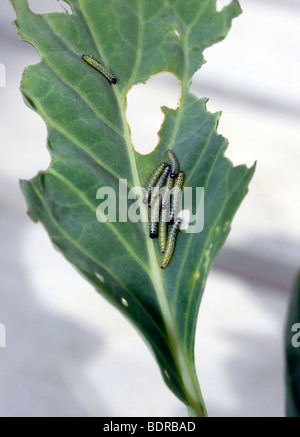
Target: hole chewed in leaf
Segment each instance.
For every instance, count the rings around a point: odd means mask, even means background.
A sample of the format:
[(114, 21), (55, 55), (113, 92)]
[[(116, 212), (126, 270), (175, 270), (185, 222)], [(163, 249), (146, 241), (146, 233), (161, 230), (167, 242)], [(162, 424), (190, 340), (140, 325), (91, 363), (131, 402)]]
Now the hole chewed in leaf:
[(228, 6), (232, 1), (233, 0), (217, 0), (216, 5), (216, 7), (217, 11), (221, 11), (224, 7)]
[(129, 305), (127, 300), (123, 297), (122, 296), (121, 301), (123, 305), (123, 306), (128, 307)]
[(141, 154), (147, 154), (153, 151), (157, 145), (158, 141), (158, 133), (164, 120), (164, 115), (161, 109), (162, 105), (174, 109), (177, 107), (180, 94), (180, 88), (179, 83), (175, 76), (169, 73), (160, 73), (150, 78), (145, 84), (139, 84), (133, 87), (129, 92), (127, 96), (127, 108), (126, 115), (131, 131), (131, 136), (134, 149)]
[(38, 0), (28, 0), (29, 6), (32, 11), (33, 12), (37, 14), (49, 13), (58, 12), (69, 14), (72, 14), (72, 10), (69, 4), (62, 0), (47, 0), (49, 1), (42, 0), (44, 1)]
[(95, 273), (95, 275), (97, 278), (98, 279), (103, 283), (105, 282), (103, 276), (101, 274), (97, 273)]

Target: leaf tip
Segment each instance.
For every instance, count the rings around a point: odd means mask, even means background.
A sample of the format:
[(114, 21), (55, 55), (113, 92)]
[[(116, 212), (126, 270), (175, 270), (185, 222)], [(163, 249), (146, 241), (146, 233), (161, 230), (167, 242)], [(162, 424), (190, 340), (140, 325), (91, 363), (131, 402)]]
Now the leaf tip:
[(243, 12), (241, 6), (239, 2), (239, 0), (232, 0), (232, 2), (223, 9), (232, 8), (236, 17), (240, 15)]
[(255, 173), (257, 162), (257, 160), (255, 160), (253, 164), (249, 169), (250, 170), (252, 175), (253, 175), (254, 171)]
[(28, 0), (10, 0), (11, 6), (15, 9), (17, 16), (20, 12), (33, 13), (30, 8), (28, 2)]

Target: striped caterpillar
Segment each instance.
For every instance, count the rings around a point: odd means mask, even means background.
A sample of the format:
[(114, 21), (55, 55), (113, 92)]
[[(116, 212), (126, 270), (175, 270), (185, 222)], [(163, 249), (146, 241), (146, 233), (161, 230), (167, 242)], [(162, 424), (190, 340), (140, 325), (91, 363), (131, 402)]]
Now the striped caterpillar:
[(107, 80), (113, 84), (115, 84), (117, 83), (117, 79), (107, 70), (106, 69), (101, 63), (90, 56), (84, 54), (83, 56), (82, 54), (82, 59), (88, 64), (101, 73)]

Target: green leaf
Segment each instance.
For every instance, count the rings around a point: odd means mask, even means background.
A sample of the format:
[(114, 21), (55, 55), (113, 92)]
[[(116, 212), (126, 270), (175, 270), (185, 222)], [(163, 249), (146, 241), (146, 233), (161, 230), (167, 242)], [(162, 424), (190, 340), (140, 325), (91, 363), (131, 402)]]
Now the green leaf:
[(299, 270), (295, 283), (289, 307), (289, 314), (286, 326), (286, 401), (286, 412), (288, 417), (300, 417), (300, 272)]
[[(193, 75), (204, 62), (203, 50), (226, 36), (233, 18), (241, 12), (238, 2), (234, 1), (220, 12), (216, 11), (215, 0), (69, 0), (74, 15), (59, 13), (36, 15), (31, 12), (26, 0), (11, 0), (17, 12), (16, 27), (22, 39), (34, 45), (40, 54), (42, 62), (25, 68), (21, 89), (26, 103), (43, 117), (48, 129), (48, 146), (51, 157), (51, 166), (31, 180), (21, 183), (32, 219), (43, 223), (55, 247), (114, 305), (133, 322), (149, 346), (159, 365), (166, 384), (189, 408), (190, 414), (202, 416), (206, 413), (195, 371), (194, 360), (194, 343), (197, 314), (208, 272), (229, 231), (232, 218), (245, 194), (254, 170), (241, 166), (234, 167), (223, 155), (228, 143), (216, 130), (220, 114), (207, 113), (205, 99), (199, 99), (188, 91)], [(153, 169), (164, 159), (168, 148), (175, 152), (186, 175), (185, 187), (205, 187), (205, 223), (203, 231), (198, 234), (179, 232), (173, 258), (165, 271), (160, 270), (160, 254), (158, 244), (149, 238), (147, 223), (115, 222), (99, 223), (96, 218), (97, 201), (96, 194), (99, 187), (110, 186), (118, 193), (120, 179), (127, 179), (126, 191), (135, 186), (144, 186)], [(144, 157), (134, 151), (125, 114), (127, 92), (134, 85), (161, 71), (170, 71), (179, 79), (181, 86), (180, 104), (175, 111), (164, 107), (165, 119), (160, 132), (160, 141), (154, 152)], [(81, 60), (82, 54), (88, 54), (101, 61), (118, 79), (117, 85), (111, 85), (108, 80)], [(140, 210), (145, 222), (148, 213), (144, 205)]]

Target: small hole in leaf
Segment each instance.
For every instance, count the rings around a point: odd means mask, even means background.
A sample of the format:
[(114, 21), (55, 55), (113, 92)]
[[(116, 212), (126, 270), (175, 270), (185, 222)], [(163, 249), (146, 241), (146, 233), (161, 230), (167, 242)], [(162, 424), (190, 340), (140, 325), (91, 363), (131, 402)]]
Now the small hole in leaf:
[(158, 132), (164, 120), (164, 114), (160, 107), (164, 105), (174, 109), (177, 107), (180, 94), (180, 88), (178, 80), (173, 74), (167, 73), (160, 73), (150, 78), (145, 84), (137, 84), (128, 92), (127, 99), (127, 109), (126, 113), (128, 122), (130, 126), (132, 142), (135, 150), (142, 154), (147, 154), (154, 150), (158, 143)]
[(70, 14), (72, 14), (72, 10), (69, 4), (62, 0), (47, 0), (49, 1), (42, 0), (44, 1), (38, 0), (30, 0), (28, 1), (30, 9), (35, 13), (38, 14), (46, 13), (59, 12)]
[(121, 299), (122, 304), (126, 307), (130, 306), (129, 305), (127, 300), (123, 297)]
[(98, 279), (103, 283), (104, 283), (104, 279), (102, 275), (96, 272), (95, 275), (97, 279)]
[(168, 380), (169, 379), (170, 379), (169, 373), (168, 373), (166, 369), (164, 369), (164, 373)]
[(180, 34), (178, 30), (176, 29), (174, 29), (174, 33), (179, 37), (180, 37)]

